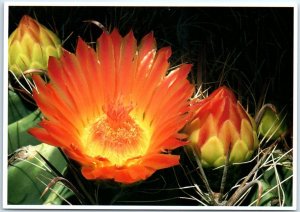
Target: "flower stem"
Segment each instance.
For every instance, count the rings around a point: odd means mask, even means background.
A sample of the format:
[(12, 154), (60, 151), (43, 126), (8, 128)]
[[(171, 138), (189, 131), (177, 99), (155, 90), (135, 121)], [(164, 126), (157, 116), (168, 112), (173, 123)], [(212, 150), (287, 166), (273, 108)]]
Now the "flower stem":
[(210, 187), (209, 183), (206, 176), (201, 163), (198, 157), (199, 154), (196, 153), (195, 150), (196, 152), (195, 148), (191, 148), (195, 158), (200, 172), (200, 176), (202, 180), (203, 181), (206, 188), (210, 197), (210, 200), (213, 205), (218, 205), (218, 204), (215, 200), (215, 198), (213, 192)]
[(228, 169), (229, 165), (229, 161), (230, 155), (229, 150), (226, 155), (226, 160), (225, 165), (223, 171), (222, 179), (221, 181), (220, 192), (218, 202), (221, 202), (222, 200), (225, 187), (227, 176)]

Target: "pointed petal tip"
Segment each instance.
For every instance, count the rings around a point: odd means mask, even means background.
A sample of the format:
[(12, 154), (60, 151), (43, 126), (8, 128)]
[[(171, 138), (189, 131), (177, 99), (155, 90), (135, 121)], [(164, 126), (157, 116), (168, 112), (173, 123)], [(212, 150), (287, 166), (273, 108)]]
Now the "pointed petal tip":
[(26, 131), (29, 133), (29, 134), (34, 136), (35, 132), (37, 128), (31, 128)]
[(158, 52), (159, 53), (163, 55), (164, 55), (165, 60), (167, 60), (171, 57), (172, 53), (172, 50), (170, 46), (165, 47), (161, 48)]
[(114, 28), (111, 33), (107, 32), (103, 32), (107, 34), (108, 34), (112, 37), (116, 37), (114, 36), (119, 37), (121, 37), (119, 30), (117, 27), (114, 27)]
[(129, 35), (134, 35), (133, 29), (130, 29), (128, 33), (126, 34)]
[(79, 35), (77, 38), (77, 46), (83, 44), (81, 43), (85, 43), (81, 37)]
[(76, 55), (81, 55), (89, 49), (92, 48), (80, 37), (78, 37), (76, 51)]
[(233, 91), (226, 86), (224, 85), (220, 86), (217, 90), (218, 90), (223, 93), (225, 94), (223, 95), (232, 95), (233, 93)]
[(152, 30), (151, 32), (144, 36), (141, 41), (140, 45), (142, 46), (144, 45), (148, 46), (149, 45), (153, 47), (154, 48), (156, 48), (156, 41), (154, 37), (154, 33)]
[[(49, 59), (48, 59), (48, 66), (49, 66), (50, 63), (55, 63), (58, 62), (58, 58), (55, 57), (54, 56), (49, 56)], [(48, 67), (49, 68), (49, 67)]]
[(133, 30), (131, 29), (126, 35), (124, 38), (125, 41), (131, 40), (135, 40), (136, 42), (136, 38), (135, 38)]
[(23, 15), (20, 21), (20, 24), (28, 24), (30, 22), (34, 22), (35, 20), (31, 17), (28, 15)]
[(186, 73), (185, 75), (184, 73), (185, 78), (187, 74), (188, 74), (188, 72), (189, 74), (193, 66), (193, 64), (185, 63), (180, 65), (180, 70), (185, 73)]

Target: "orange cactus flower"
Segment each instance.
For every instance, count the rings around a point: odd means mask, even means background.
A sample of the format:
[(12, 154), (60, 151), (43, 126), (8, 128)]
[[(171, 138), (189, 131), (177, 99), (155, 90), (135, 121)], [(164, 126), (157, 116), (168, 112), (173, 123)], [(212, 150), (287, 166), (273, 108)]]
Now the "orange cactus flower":
[(33, 97), (46, 118), (39, 123), (40, 127), (30, 129), (30, 133), (43, 142), (62, 148), (67, 155), (81, 165), (81, 170), (84, 177), (91, 180), (110, 179), (123, 183), (131, 183), (146, 179), (157, 170), (173, 166), (179, 164), (179, 156), (170, 154), (168, 152), (186, 143), (181, 140), (182, 136), (178, 131), (182, 129), (188, 120), (189, 100), (193, 92), (193, 87), (186, 78), (191, 68), (191, 64), (183, 64), (168, 73), (169, 67), (168, 59), (171, 55), (171, 49), (167, 47), (157, 50), (153, 33), (146, 35), (138, 46), (132, 31), (123, 38), (115, 28), (111, 34), (104, 32), (97, 41), (97, 48), (96, 52), (79, 38), (75, 55), (65, 51), (60, 59), (50, 57), (48, 71), (50, 82), (46, 84), (39, 75), (33, 76), (37, 89), (33, 92)]
[(231, 154), (228, 162), (232, 163), (239, 162), (243, 162), (249, 159), (258, 145), (255, 122), (253, 120), (236, 99), (232, 91), (227, 88), (228, 87), (223, 86), (214, 91), (211, 95), (201, 101), (195, 106), (197, 111), (191, 123), (186, 126), (185, 131), (188, 135), (191, 142), (192, 147), (196, 149), (199, 154), (201, 164), (205, 167), (217, 167), (225, 164), (227, 153)]
[(13, 31), (9, 37), (8, 42), (8, 63), (9, 69), (13, 72), (18, 76), (23, 72), (29, 69), (39, 69), (46, 70), (49, 56), (59, 57), (62, 53), (61, 42), (59, 38), (50, 30), (45, 27), (35, 20), (28, 16), (24, 15), (21, 20), (17, 28)]

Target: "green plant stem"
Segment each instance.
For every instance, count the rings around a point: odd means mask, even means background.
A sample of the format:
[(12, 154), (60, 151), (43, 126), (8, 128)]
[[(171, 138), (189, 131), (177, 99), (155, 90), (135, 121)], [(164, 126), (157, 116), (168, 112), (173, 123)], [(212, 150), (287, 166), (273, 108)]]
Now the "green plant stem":
[(218, 202), (220, 203), (222, 201), (223, 197), (223, 195), (225, 187), (227, 176), (228, 169), (229, 163), (230, 154), (228, 150), (226, 157), (226, 160), (225, 165), (223, 171), (222, 179), (221, 181), (220, 192)]
[(206, 176), (201, 163), (198, 157), (198, 155), (195, 151), (195, 148), (191, 148), (195, 158), (200, 172), (200, 176), (205, 185), (210, 197), (210, 200), (212, 204), (217, 206), (218, 204), (215, 200), (215, 198), (211, 189), (209, 185), (209, 183)]

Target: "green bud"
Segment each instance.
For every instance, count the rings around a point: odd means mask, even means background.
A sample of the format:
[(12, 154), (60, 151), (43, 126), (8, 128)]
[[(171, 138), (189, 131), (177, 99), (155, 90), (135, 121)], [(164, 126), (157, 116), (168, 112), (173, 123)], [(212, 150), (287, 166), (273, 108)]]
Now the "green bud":
[(17, 28), (12, 33), (9, 37), (8, 42), (8, 64), (9, 70), (13, 72), (16, 76), (20, 76), (22, 72), (23, 72), (29, 69), (34, 69), (47, 70), (48, 60), (49, 56), (60, 57), (62, 53), (61, 42), (59, 38), (53, 32), (37, 22), (37, 21), (26, 15), (22, 17), (22, 18)]
[(258, 125), (258, 133), (265, 137), (273, 140), (277, 139), (284, 134), (287, 130), (287, 125), (284, 119), (278, 114), (273, 110), (270, 108), (266, 108), (261, 120)]

